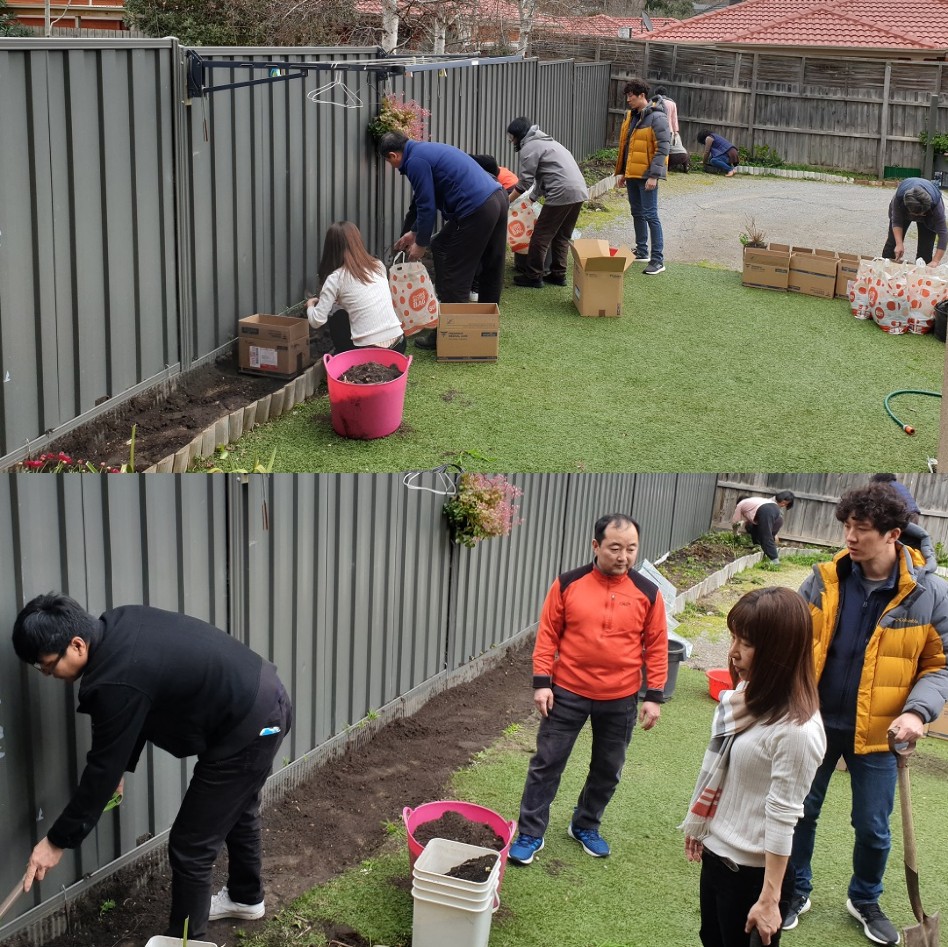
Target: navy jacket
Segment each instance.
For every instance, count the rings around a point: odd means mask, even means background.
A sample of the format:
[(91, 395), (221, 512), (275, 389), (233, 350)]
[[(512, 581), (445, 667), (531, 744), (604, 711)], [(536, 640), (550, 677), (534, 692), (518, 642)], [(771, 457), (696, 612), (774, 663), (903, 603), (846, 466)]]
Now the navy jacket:
[(499, 182), (484, 170), (466, 153), (452, 146), (440, 143), (409, 141), (405, 145), (400, 172), (408, 178), (412, 188), (417, 210), (415, 226), (416, 243), (422, 247), (430, 244), (438, 211), (446, 220), (461, 220), (480, 208), (493, 193), (501, 188)]

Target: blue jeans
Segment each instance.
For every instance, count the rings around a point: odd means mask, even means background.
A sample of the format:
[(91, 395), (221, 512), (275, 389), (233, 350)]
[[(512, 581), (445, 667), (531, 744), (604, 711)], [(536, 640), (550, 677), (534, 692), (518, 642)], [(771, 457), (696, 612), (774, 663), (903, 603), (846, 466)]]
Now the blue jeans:
[(725, 172), (729, 172), (733, 170), (733, 167), (727, 155), (725, 154), (708, 158), (708, 164), (716, 168)]
[(649, 256), (649, 237), (651, 241), (651, 249), (650, 262), (655, 263), (663, 263), (663, 231), (658, 215), (658, 186), (650, 190), (645, 187), (647, 179), (627, 179), (626, 184), (634, 227), (636, 256), (642, 258)]
[(897, 771), (895, 756), (887, 751), (858, 755), (853, 752), (854, 736), (852, 731), (826, 728), (827, 750), (804, 803), (804, 814), (795, 828), (790, 865), (795, 874), (795, 894), (808, 896), (813, 889), (811, 862), (815, 840), (817, 822), (831, 777), (841, 756), (848, 767), (852, 796), (851, 821), (856, 834), (853, 855), (853, 871), (847, 895), (855, 903), (878, 902), (883, 890), (882, 882), (891, 845), (889, 821), (893, 809)]

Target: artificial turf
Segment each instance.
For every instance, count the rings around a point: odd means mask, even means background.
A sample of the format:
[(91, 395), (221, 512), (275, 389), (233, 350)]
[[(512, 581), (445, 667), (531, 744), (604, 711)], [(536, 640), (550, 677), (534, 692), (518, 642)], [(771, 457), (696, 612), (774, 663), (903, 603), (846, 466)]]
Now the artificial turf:
[(902, 395), (892, 403), (896, 414), (919, 431), (907, 437), (885, 413), (882, 399), (894, 389), (941, 390), (945, 348), (932, 336), (888, 336), (872, 323), (853, 320), (847, 302), (742, 287), (739, 272), (703, 265), (670, 264), (665, 274), (645, 278), (636, 264), (625, 274), (623, 315), (618, 318), (582, 318), (571, 304), (571, 286), (529, 289), (506, 285), (501, 304), (500, 358), (495, 364), (443, 363), (412, 346), (403, 424), (393, 436), (370, 441), (347, 440), (332, 432), (325, 389), (286, 416), (254, 430), (212, 463), (223, 470), (251, 469), (275, 453), (274, 472), (421, 470), (454, 460), (464, 452), (478, 456), (477, 468), (486, 471), (670, 471), (853, 472), (884, 469), (923, 471), (937, 451), (940, 398)]
[[(508, 865), (500, 892), (501, 906), (491, 922), (490, 947), (684, 947), (698, 943), (698, 867), (684, 860), (682, 836), (677, 827), (684, 815), (708, 739), (713, 708), (704, 672), (682, 666), (673, 698), (664, 706), (659, 726), (649, 732), (636, 731), (617, 793), (608, 807), (601, 831), (614, 847), (610, 859), (590, 859), (565, 832), (584, 777), (590, 751), (588, 729), (579, 737), (553, 806), (545, 848), (528, 868)], [(320, 943), (318, 932), (323, 921), (352, 929), (373, 945), (403, 947), (411, 941), (413, 907), (406, 840), (400, 828), (387, 843), (386, 852), (305, 895), (245, 943), (250, 947)], [(820, 821), (814, 863), (813, 908), (781, 942), (788, 947), (858, 947), (867, 943), (861, 929), (844, 910), (852, 850), (847, 775), (839, 771), (833, 778)], [(920, 743), (911, 768), (922, 899), (929, 914), (948, 903), (948, 849), (942, 844), (943, 802), (948, 770), (948, 741), (931, 738)], [(516, 818), (526, 768), (535, 744), (535, 724), (498, 733), (498, 741), (455, 775), (452, 796), (485, 805), (508, 818)], [(742, 591), (761, 584), (797, 585), (808, 569), (782, 565), (777, 572), (749, 570), (723, 590), (696, 627), (690, 627), (687, 614), (679, 631), (692, 638), (725, 635), (724, 612)], [(899, 928), (914, 923), (904, 887), (900, 823), (897, 804), (883, 906)], [(466, 944), (460, 929), (444, 932), (444, 944)]]

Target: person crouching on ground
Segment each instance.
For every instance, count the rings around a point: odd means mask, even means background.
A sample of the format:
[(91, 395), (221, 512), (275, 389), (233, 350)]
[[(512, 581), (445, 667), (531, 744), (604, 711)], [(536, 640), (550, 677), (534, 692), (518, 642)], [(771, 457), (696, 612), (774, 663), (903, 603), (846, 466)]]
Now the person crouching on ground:
[[(541, 288), (544, 282), (565, 287), (570, 240), (584, 202), (588, 199), (588, 190), (582, 172), (571, 153), (527, 118), (520, 116), (509, 123), (507, 130), (508, 137), (520, 155), (519, 180), (510, 192), (511, 203), (532, 189), (534, 199), (544, 198), (543, 211), (537, 219), (522, 270), (514, 276), (514, 283), (521, 287)], [(552, 256), (549, 274), (544, 273), (547, 254), (552, 248)]]
[(321, 284), (320, 295), (307, 300), (307, 318), (314, 329), (327, 323), (336, 353), (369, 346), (405, 352), (406, 340), (394, 308), (384, 263), (370, 255), (365, 247), (358, 227), (348, 220), (332, 224), (327, 231), (318, 273)]
[(713, 168), (724, 172), (727, 177), (734, 176), (736, 167), (739, 162), (739, 153), (737, 147), (721, 136), (715, 133), (706, 131), (700, 133), (697, 137), (698, 142), (704, 146), (703, 163), (706, 170)]
[(749, 591), (733, 606), (726, 619), (732, 637), (727, 662), (735, 689), (723, 693), (712, 724), (712, 736), (684, 823), (686, 859), (701, 863), (700, 898), (700, 939), (704, 947), (746, 947), (755, 928), (763, 945), (779, 944), (782, 921), (781, 902), (788, 903), (793, 879), (786, 877), (795, 824), (803, 812), (803, 803), (826, 747), (811, 656), (811, 619), (805, 599), (790, 588), (770, 587)]
[(628, 110), (620, 130), (619, 155), (615, 169), (618, 187), (626, 187), (635, 231), (635, 260), (649, 263), (642, 272), (646, 275), (657, 275), (665, 270), (663, 232), (658, 213), (658, 182), (666, 177), (671, 134), (667, 116), (663, 109), (650, 103), (648, 83), (639, 78), (635, 78), (626, 83), (624, 90)]

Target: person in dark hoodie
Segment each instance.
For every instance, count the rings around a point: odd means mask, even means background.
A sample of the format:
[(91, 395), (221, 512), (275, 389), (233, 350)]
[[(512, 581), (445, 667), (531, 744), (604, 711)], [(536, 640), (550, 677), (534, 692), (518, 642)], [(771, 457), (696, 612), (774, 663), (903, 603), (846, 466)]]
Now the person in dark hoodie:
[[(541, 288), (544, 282), (560, 286), (566, 286), (566, 272), (570, 240), (584, 202), (588, 199), (588, 190), (581, 170), (569, 151), (525, 117), (517, 117), (507, 127), (507, 136), (520, 156), (519, 180), (510, 192), (510, 202), (517, 200), (532, 188), (534, 199), (544, 198), (543, 210), (536, 222), (522, 271), (514, 276), (514, 284), (525, 287)], [(547, 252), (553, 248), (549, 274), (544, 274)]]
[(909, 523), (906, 505), (887, 483), (871, 483), (844, 494), (834, 512), (842, 525), (846, 546), (831, 562), (817, 564), (799, 591), (809, 604), (813, 625), (813, 655), (827, 748), (804, 804), (804, 814), (795, 827), (789, 874), (794, 890), (782, 924), (784, 931), (795, 928), (801, 915), (810, 910), (813, 887), (812, 859), (819, 816), (839, 758), (846, 762), (855, 840), (846, 909), (859, 923), (868, 939), (877, 944), (899, 944), (899, 932), (880, 907), (884, 874), (891, 845), (890, 818), (894, 803), (897, 764), (886, 737), (891, 733), (896, 742), (915, 743), (923, 734), (924, 725), (940, 715), (948, 695), (948, 584), (936, 574), (930, 538), (920, 526)]
[(640, 78), (634, 78), (625, 83), (624, 92), (628, 110), (620, 130), (619, 153), (615, 169), (618, 187), (627, 189), (635, 236), (635, 259), (648, 264), (642, 271), (644, 275), (657, 275), (665, 271), (663, 231), (658, 212), (658, 182), (667, 177), (667, 165), (671, 139), (671, 132), (666, 112), (649, 101), (649, 84)]
[[(389, 165), (409, 179), (417, 211), (413, 229), (403, 234), (395, 244), (396, 251), (405, 251), (410, 260), (421, 260), (430, 244), (435, 266), (435, 288), (441, 303), (468, 303), (476, 275), (479, 282), (480, 302), (498, 303), (501, 297), (506, 249), (507, 195), (500, 183), (483, 169), (471, 156), (452, 146), (441, 143), (414, 141), (397, 132), (385, 132), (378, 141), (378, 153)], [(422, 348), (436, 348), (434, 331), (428, 330), (415, 335), (415, 344)], [(433, 235), (438, 211), (445, 223), (437, 235)]]
[[(115, 790), (124, 786), (124, 772), (134, 770), (147, 741), (179, 758), (196, 757), (192, 778), (167, 839), (172, 878), (170, 919), (167, 936), (181, 938), (187, 922), (188, 936), (202, 940), (209, 920), (228, 918), (257, 919), (264, 915), (261, 862), (260, 792), (271, 771), (276, 752), (292, 724), (292, 705), (273, 665), (224, 632), (198, 619), (145, 606), (120, 606), (95, 618), (70, 597), (51, 593), (33, 598), (16, 617), (12, 641), (18, 657), (45, 675), (78, 684), (78, 712), (91, 716), (92, 742), (79, 783), (69, 803), (31, 853), (24, 876), (24, 892), (60, 862), (65, 849), (77, 848), (93, 829)], [(228, 885), (211, 897), (212, 868), (225, 843), (229, 854)]]

